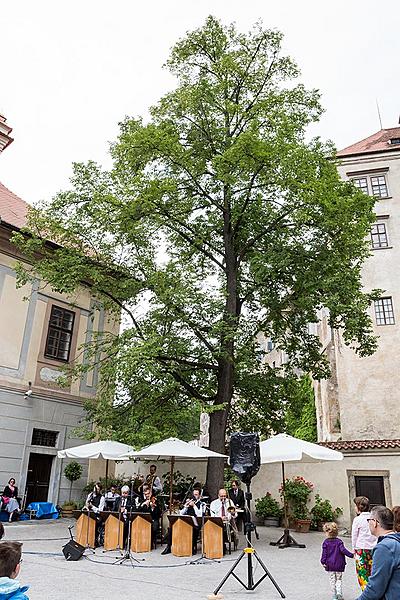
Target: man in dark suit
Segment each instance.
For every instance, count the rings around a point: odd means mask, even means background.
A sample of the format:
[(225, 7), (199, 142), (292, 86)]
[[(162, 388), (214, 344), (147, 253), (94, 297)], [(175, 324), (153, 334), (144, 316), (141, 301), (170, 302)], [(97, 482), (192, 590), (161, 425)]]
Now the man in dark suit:
[(240, 488), (240, 482), (237, 480), (233, 480), (231, 484), (231, 488), (229, 490), (229, 497), (232, 501), (236, 508), (244, 512), (238, 512), (236, 520), (238, 531), (241, 531), (242, 527), (242, 524), (244, 520), (245, 499), (244, 492)]
[(124, 548), (127, 540), (130, 522), (128, 517), (129, 513), (136, 511), (136, 498), (131, 498), (130, 493), (130, 487), (126, 485), (121, 488), (121, 496), (117, 497), (114, 503), (113, 512), (120, 513), (122, 522), (124, 523)]

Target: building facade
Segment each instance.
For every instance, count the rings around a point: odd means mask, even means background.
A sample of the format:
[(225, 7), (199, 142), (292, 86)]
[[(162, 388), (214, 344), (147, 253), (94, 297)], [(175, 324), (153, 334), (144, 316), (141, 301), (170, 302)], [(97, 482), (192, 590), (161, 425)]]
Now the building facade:
[[(370, 357), (361, 358), (343, 342), (340, 332), (331, 330), (328, 324), (328, 313), (320, 310), (320, 320), (315, 330), (330, 361), (332, 374), (330, 379), (314, 383), (319, 442), (342, 452), (345, 458), (342, 462), (317, 465), (287, 465), (287, 476), (301, 474), (313, 482), (317, 493), (343, 509), (343, 524), (349, 526), (354, 512), (353, 498), (357, 495), (367, 495), (374, 504), (400, 505), (400, 424), (397, 411), (400, 396), (400, 278), (396, 269), (400, 259), (400, 127), (380, 131), (338, 152), (340, 174), (343, 179), (350, 180), (364, 192), (377, 198), (374, 210), (376, 218), (370, 232), (371, 255), (363, 266), (362, 279), (365, 292), (381, 289), (381, 296), (370, 308), (374, 331), (379, 338), (379, 349)], [(279, 470), (268, 466), (263, 466), (254, 489), (259, 496), (265, 493), (265, 479), (270, 479), (269, 491), (276, 495), (280, 477)]]
[[(0, 491), (11, 477), (15, 478), (21, 495), (27, 494), (26, 501), (49, 501), (60, 504), (68, 498), (70, 485), (63, 475), (64, 461), (57, 458), (57, 450), (81, 444), (73, 431), (83, 419), (83, 400), (95, 396), (98, 373), (96, 367), (79, 381), (71, 381), (67, 387), (61, 387), (58, 382), (62, 367), (72, 361), (86, 361), (81, 345), (90, 340), (95, 333), (119, 326), (107, 319), (102, 307), (92, 299), (88, 290), (83, 289), (71, 299), (55, 292), (40, 280), (17, 289), (15, 267), (16, 260), (24, 260), (11, 241), (11, 235), (25, 224), (28, 205), (0, 183), (0, 477)], [(83, 487), (88, 482), (88, 461), (81, 461), (84, 468), (83, 477), (73, 485), (73, 498), (79, 498)], [(3, 149), (10, 143), (3, 138), (11, 133), (11, 128), (5, 126), (5, 119), (0, 117), (0, 137)]]

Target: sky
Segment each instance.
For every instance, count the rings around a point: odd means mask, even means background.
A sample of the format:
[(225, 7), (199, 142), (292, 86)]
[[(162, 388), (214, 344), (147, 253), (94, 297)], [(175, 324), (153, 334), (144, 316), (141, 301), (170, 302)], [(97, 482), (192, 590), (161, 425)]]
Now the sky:
[(1, 4), (0, 89), (0, 110), (13, 130), (14, 142), (0, 155), (0, 181), (29, 203), (50, 198), (63, 189), (68, 189), (72, 162), (94, 160), (108, 168), (110, 164), (108, 146), (118, 135), (118, 123), (126, 116), (147, 116), (149, 107), (175, 85), (169, 73), (162, 68), (174, 43), (189, 31), (202, 25), (209, 13), (228, 23), (235, 22), (239, 30), (248, 31), (254, 22), (261, 19), (265, 27), (283, 31), (283, 53), (291, 55), (301, 68), (301, 80), (307, 87), (320, 89), (325, 113), (318, 124), (313, 125), (309, 134), (333, 140), (338, 150), (364, 138), (380, 129), (377, 107), (378, 100), (383, 128), (397, 126), (400, 112), (399, 37), (400, 0), (337, 0), (331, 3), (320, 0), (196, 0), (154, 0), (150, 2), (127, 0), (21, 0)]

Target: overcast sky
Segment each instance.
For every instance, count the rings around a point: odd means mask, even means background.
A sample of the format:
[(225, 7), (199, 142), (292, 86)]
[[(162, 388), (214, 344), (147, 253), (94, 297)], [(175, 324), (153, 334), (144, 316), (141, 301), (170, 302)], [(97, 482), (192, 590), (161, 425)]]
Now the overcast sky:
[(151, 1), (125, 0), (18, 0), (1, 4), (0, 89), (0, 110), (13, 130), (14, 141), (0, 157), (0, 180), (29, 203), (52, 197), (58, 190), (67, 188), (73, 161), (95, 160), (107, 166), (108, 143), (118, 134), (118, 122), (126, 115), (146, 115), (149, 107), (174, 84), (169, 75), (162, 67), (174, 42), (189, 30), (202, 25), (207, 15), (213, 14), (227, 23), (235, 21), (239, 28), (247, 31), (260, 17), (266, 27), (280, 29), (284, 34), (283, 50), (296, 60), (302, 71), (302, 80), (307, 86), (320, 89), (326, 113), (311, 133), (334, 141), (339, 149), (380, 130), (376, 104), (378, 98), (384, 127), (396, 127), (400, 111), (399, 76), (400, 42), (400, 0), (338, 0), (329, 3), (322, 0), (196, 0), (155, 0)]

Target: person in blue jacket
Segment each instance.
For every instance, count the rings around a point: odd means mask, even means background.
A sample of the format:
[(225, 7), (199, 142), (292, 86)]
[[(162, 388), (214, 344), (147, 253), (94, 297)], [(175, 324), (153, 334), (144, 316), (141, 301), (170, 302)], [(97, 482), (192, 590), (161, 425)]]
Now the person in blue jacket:
[(373, 550), (372, 561), (372, 572), (367, 585), (358, 600), (400, 600), (400, 533), (393, 532), (393, 514), (391, 510), (383, 506), (377, 506), (372, 509), (370, 517), (368, 520), (371, 533), (378, 538), (378, 542)]
[(0, 600), (29, 600), (27, 595), (24, 593), (28, 590), (28, 586), (22, 587), (17, 579), (20, 569), (22, 549), (22, 544), (19, 542), (0, 542)]

